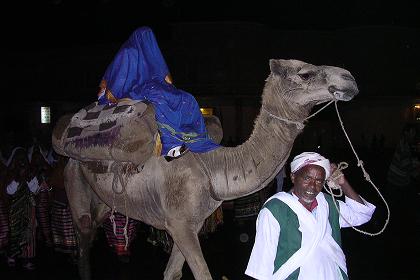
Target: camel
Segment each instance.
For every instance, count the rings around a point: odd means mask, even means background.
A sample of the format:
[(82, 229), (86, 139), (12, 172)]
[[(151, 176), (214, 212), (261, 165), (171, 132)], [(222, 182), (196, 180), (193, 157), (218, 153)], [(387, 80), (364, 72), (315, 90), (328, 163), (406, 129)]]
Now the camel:
[[(165, 280), (181, 278), (183, 265), (187, 262), (195, 279), (211, 280), (212, 277), (202, 253), (197, 234), (206, 218), (225, 200), (230, 200), (245, 196), (260, 190), (270, 182), (284, 165), (289, 156), (295, 139), (302, 131), (304, 119), (311, 113), (311, 109), (316, 105), (333, 100), (350, 101), (358, 92), (357, 84), (349, 71), (334, 66), (317, 66), (297, 60), (270, 59), (269, 64), (271, 72), (266, 80), (262, 96), (261, 109), (255, 121), (253, 131), (247, 141), (235, 147), (222, 147), (206, 153), (195, 153), (189, 152), (177, 159), (168, 162), (162, 157), (153, 156), (147, 160), (142, 169), (135, 172), (123, 172), (121, 168), (110, 172), (97, 172), (88, 165), (74, 159), (70, 159), (65, 169), (65, 186), (70, 203), (73, 217), (80, 239), (80, 257), (79, 270), (83, 279), (89, 279), (89, 245), (96, 228), (101, 222), (105, 213), (112, 207), (127, 216), (168, 232), (173, 239), (174, 243), (169, 260), (163, 274)], [(116, 191), (116, 180), (119, 184)]]

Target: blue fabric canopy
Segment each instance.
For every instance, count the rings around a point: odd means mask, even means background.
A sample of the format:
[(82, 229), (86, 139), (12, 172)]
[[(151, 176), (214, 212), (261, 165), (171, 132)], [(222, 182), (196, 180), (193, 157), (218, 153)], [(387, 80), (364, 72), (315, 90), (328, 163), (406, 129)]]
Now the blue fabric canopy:
[(120, 49), (104, 74), (101, 84), (101, 94), (98, 99), (99, 104), (110, 103), (109, 94), (116, 99), (129, 98), (135, 100), (147, 101), (154, 105), (159, 129), (161, 134), (162, 148), (162, 155), (166, 155), (170, 149), (185, 144), (188, 149), (198, 153), (210, 151), (220, 146), (209, 138), (202, 115), (197, 102), (193, 96), (165, 81), (165, 77), (170, 74), (161, 52), (157, 44), (156, 39), (151, 29), (147, 27), (141, 27), (135, 31)]

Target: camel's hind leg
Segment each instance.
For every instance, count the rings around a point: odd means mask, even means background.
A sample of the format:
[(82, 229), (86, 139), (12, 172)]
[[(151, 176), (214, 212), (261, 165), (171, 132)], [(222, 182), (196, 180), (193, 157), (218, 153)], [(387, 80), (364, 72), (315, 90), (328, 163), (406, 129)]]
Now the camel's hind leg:
[[(174, 246), (177, 245), (179, 249), (182, 253), (186, 260), (193, 274), (195, 279), (206, 280), (212, 280), (212, 277), (210, 273), (202, 252), (197, 233), (201, 226), (196, 227), (185, 223), (179, 222), (172, 228), (168, 229), (174, 241)], [(176, 261), (180, 262), (181, 258), (177, 257)], [(165, 278), (165, 280), (170, 278)]]
[(183, 265), (185, 261), (185, 258), (181, 252), (176, 244), (174, 243), (172, 248), (171, 255), (167, 264), (164, 274), (164, 280), (177, 280), (181, 279), (182, 275), (182, 271)]

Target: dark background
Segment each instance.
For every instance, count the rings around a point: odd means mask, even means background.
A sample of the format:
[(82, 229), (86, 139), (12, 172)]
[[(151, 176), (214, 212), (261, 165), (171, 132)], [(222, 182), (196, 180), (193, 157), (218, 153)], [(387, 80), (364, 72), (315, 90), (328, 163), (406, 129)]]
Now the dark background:
[[(167, 0), (147, 1), (105, 0), (40, 0), (36, 1), (4, 1), (0, 6), (0, 33), (2, 37), (0, 48), (2, 55), (0, 71), (3, 107), (0, 111), (0, 127), (10, 131), (24, 127), (45, 132), (47, 139), (51, 126), (46, 131), (39, 123), (39, 106), (51, 106), (54, 123), (64, 112), (76, 110), (95, 100), (99, 82), (106, 68), (119, 48), (136, 28), (145, 25), (152, 27), (175, 81), (176, 86), (193, 94), (203, 106), (233, 105), (237, 108), (254, 102), (257, 109), (262, 87), (268, 72), (268, 58), (293, 58), (316, 64), (324, 64), (342, 67), (348, 70), (355, 76), (360, 91), (351, 118), (347, 118), (348, 123), (356, 116), (367, 119), (376, 129), (371, 134), (384, 132), (389, 146), (394, 145), (402, 123), (413, 120), (413, 104), (420, 103), (420, 3), (416, 1), (397, 1), (386, 3), (377, 0), (373, 1), (280, 1), (188, 1)], [(238, 143), (248, 136), (249, 128), (236, 135)], [(244, 120), (239, 125), (253, 127)], [(324, 120), (329, 119), (331, 114), (326, 114)], [(246, 101), (240, 94), (250, 97)], [(204, 101), (209, 96), (213, 102)], [(354, 131), (355, 136), (363, 132)]]
[[(298, 60), (301, 56), (313, 63), (332, 63), (338, 66), (352, 67), (350, 72), (361, 73), (355, 78), (362, 84), (377, 83), (384, 95), (418, 95), (420, 66), (420, 15), (420, 4), (416, 1), (392, 1), (388, 4), (381, 1), (283, 1), (279, 0), (267, 1), (186, 1), (168, 0), (146, 1), (110, 0), (43, 0), (39, 1), (18, 1), (3, 3), (1, 8), (0, 27), (3, 40), (0, 49), (3, 54), (3, 65), (0, 74), (3, 78), (3, 98), (18, 101), (28, 97), (31, 101), (57, 99), (58, 95), (48, 76), (48, 72), (41, 74), (42, 68), (51, 68), (47, 60), (59, 51), (63, 65), (55, 71), (66, 71), (65, 59), (72, 60), (76, 56), (88, 56), (85, 48), (97, 46), (98, 53), (106, 43), (113, 54), (136, 28), (145, 25), (150, 26), (154, 31), (162, 48), (168, 42), (168, 50), (175, 48), (172, 44), (172, 26), (181, 23), (233, 22), (262, 24), (272, 31), (308, 32), (324, 34), (314, 46), (329, 42), (328, 35), (332, 39), (352, 30), (365, 29), (364, 36), (354, 41), (342, 42), (355, 52), (340, 53), (341, 48), (331, 48), (328, 55), (311, 54), (311, 43), (307, 44), (298, 51), (283, 49), (279, 52), (279, 56), (295, 55)], [(88, 70), (94, 77), (89, 85), (94, 93), (107, 64), (102, 62), (104, 64)], [(393, 84), (388, 91), (382, 83), (390, 81), (393, 74), (398, 76), (399, 81), (391, 80)], [(375, 54), (374, 61), (370, 61), (369, 53), (365, 58), (358, 57), (365, 47), (367, 52)], [(72, 89), (72, 93), (61, 93), (61, 99), (76, 99)], [(73, 73), (66, 73), (70, 82), (78, 74), (72, 69)], [(109, 53), (103, 56), (103, 61), (110, 62), (112, 57)], [(40, 73), (35, 82), (31, 79), (34, 70)], [(351, 61), (365, 61), (363, 65), (352, 66)], [(401, 92), (395, 93), (399, 83), (403, 83)], [(170, 55), (165, 48), (164, 54), (171, 61)], [(363, 94), (378, 95), (370, 90)], [(235, 46), (239, 52), (241, 46)], [(381, 69), (375, 72), (375, 66)], [(374, 28), (381, 28), (380, 33)]]
[(163, 34), (167, 24), (179, 22), (204, 21), (239, 21), (264, 23), (276, 28), (291, 30), (301, 29), (322, 30), (329, 30), (376, 25), (382, 25), (420, 28), (420, 20), (418, 15), (420, 4), (416, 1), (391, 1), (387, 3), (378, 0), (366, 1), (301, 1), (264, 0), (258, 1), (186, 1), (168, 0), (146, 1), (111, 0), (93, 0), (89, 1), (75, 0), (42, 0), (40, 1), (15, 1), (11, 4), (3, 4), (2, 30), (14, 41), (3, 42), (3, 46), (16, 43), (16, 47), (27, 48), (32, 48), (73, 44), (88, 44), (96, 42), (120, 42), (126, 39), (133, 29), (147, 24)]

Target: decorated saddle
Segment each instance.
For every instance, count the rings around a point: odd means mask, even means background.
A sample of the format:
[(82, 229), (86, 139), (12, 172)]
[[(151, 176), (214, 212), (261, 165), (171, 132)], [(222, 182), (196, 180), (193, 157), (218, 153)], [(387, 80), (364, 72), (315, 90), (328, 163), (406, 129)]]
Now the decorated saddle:
[(57, 153), (82, 161), (111, 160), (111, 161), (130, 162), (139, 165), (143, 164), (146, 160), (152, 156), (156, 145), (156, 141), (159, 141), (157, 125), (155, 119), (155, 112), (153, 106), (139, 101), (126, 99), (128, 100), (121, 100), (115, 104), (99, 104), (95, 102), (77, 112), (76, 114), (63, 116), (57, 123), (53, 131), (52, 140), (53, 147)]

